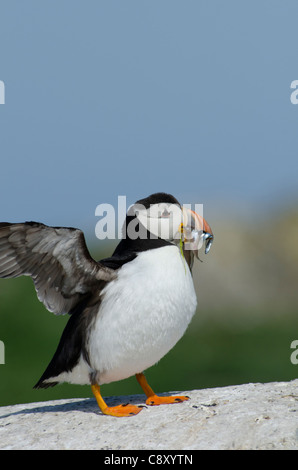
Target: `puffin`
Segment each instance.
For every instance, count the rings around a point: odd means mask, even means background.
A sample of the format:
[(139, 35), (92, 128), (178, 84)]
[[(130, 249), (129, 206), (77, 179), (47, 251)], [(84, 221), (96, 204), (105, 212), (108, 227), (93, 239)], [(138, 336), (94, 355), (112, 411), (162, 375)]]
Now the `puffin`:
[(209, 252), (214, 237), (211, 228), (204, 218), (196, 212), (181, 205), (174, 196), (160, 192), (139, 200), (128, 209), (122, 230), (122, 236), (116, 248), (110, 257), (96, 261), (90, 256), (83, 232), (78, 228), (54, 227), (37, 222), (12, 223), (0, 222), (0, 278), (27, 276), (32, 278), (38, 298), (48, 310), (56, 315), (68, 314), (69, 318), (52, 359), (34, 388), (48, 388), (63, 382), (90, 385), (100, 410), (103, 414), (118, 417), (126, 417), (138, 414), (144, 407), (131, 404), (108, 406), (101, 393), (101, 385), (116, 381), (135, 375), (146, 396), (146, 404), (150, 406), (177, 403), (189, 400), (187, 396), (157, 396), (147, 381), (144, 371), (156, 363), (171, 350), (184, 334), (196, 310), (197, 300), (192, 275), (193, 264), (200, 248), (205, 245), (205, 253)]

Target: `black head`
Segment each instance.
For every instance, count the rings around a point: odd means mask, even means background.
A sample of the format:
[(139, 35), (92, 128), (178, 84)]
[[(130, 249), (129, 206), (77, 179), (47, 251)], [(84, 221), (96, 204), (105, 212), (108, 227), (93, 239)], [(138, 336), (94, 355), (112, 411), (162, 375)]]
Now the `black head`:
[(138, 200), (135, 204), (135, 205), (140, 204), (144, 206), (147, 209), (151, 206), (155, 204), (159, 204), (164, 203), (180, 205), (177, 199), (173, 196), (169, 194), (163, 192), (159, 192), (157, 193), (151, 194), (151, 195), (145, 198)]
[[(115, 251), (114, 255), (121, 255), (121, 253), (135, 253), (173, 244), (179, 244), (179, 240), (183, 240), (185, 250), (190, 250), (196, 254), (198, 249), (202, 244), (205, 239), (207, 244), (207, 234), (210, 247), (213, 236), (210, 228), (204, 219), (195, 212), (191, 210), (183, 208), (175, 197), (167, 193), (159, 192), (139, 200), (129, 208), (123, 227), (122, 234), (122, 239)], [(207, 227), (211, 233), (207, 232)]]

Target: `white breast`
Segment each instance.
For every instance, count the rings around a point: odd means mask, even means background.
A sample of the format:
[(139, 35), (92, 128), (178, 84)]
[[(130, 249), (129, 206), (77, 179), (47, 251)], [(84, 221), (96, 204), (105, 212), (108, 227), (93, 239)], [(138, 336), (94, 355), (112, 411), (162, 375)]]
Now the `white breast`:
[(89, 338), (88, 348), (92, 369), (98, 371), (97, 377), (99, 384), (120, 380), (143, 371), (161, 359), (176, 343), (183, 335), (195, 311), (197, 302), (192, 279), (188, 266), (176, 246), (168, 246), (140, 253), (135, 260), (124, 265), (120, 270), (118, 278), (107, 285), (103, 292), (103, 299), (100, 310)]

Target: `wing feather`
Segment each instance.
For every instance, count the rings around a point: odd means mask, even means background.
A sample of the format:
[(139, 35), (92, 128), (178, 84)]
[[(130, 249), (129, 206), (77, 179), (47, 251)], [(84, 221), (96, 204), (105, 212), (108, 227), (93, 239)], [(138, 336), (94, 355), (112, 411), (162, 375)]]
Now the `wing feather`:
[(87, 248), (83, 232), (79, 229), (60, 227), (51, 227), (37, 222), (13, 223), (0, 223), (0, 278), (18, 277), (23, 275), (30, 276), (33, 280), (39, 300), (44, 303), (47, 309), (55, 314), (69, 313), (79, 300), (84, 296), (94, 292), (102, 286), (103, 281), (109, 281), (115, 277), (115, 271), (97, 262), (91, 257)]

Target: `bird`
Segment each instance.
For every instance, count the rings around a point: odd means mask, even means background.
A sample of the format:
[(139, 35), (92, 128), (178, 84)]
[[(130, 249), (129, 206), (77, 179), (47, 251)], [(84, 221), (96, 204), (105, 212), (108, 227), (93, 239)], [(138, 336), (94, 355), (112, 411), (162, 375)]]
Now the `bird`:
[(144, 407), (131, 404), (108, 406), (101, 393), (101, 385), (135, 376), (146, 396), (146, 404), (150, 406), (177, 403), (189, 400), (188, 396), (158, 396), (149, 385), (144, 372), (167, 354), (184, 334), (196, 310), (197, 299), (192, 276), (193, 263), (200, 247), (205, 243), (205, 253), (209, 252), (214, 237), (211, 228), (204, 218), (196, 212), (181, 205), (175, 197), (162, 191), (139, 200), (128, 209), (122, 230), (122, 237), (110, 257), (95, 261), (88, 251), (84, 234), (80, 229), (69, 227), (52, 227), (39, 222), (12, 223), (0, 222), (0, 278), (12, 278), (25, 275), (32, 278), (38, 298), (48, 310), (56, 315), (68, 314), (69, 318), (52, 359), (34, 388), (48, 388), (64, 382), (76, 384), (89, 384), (102, 414), (118, 417), (137, 415)]

